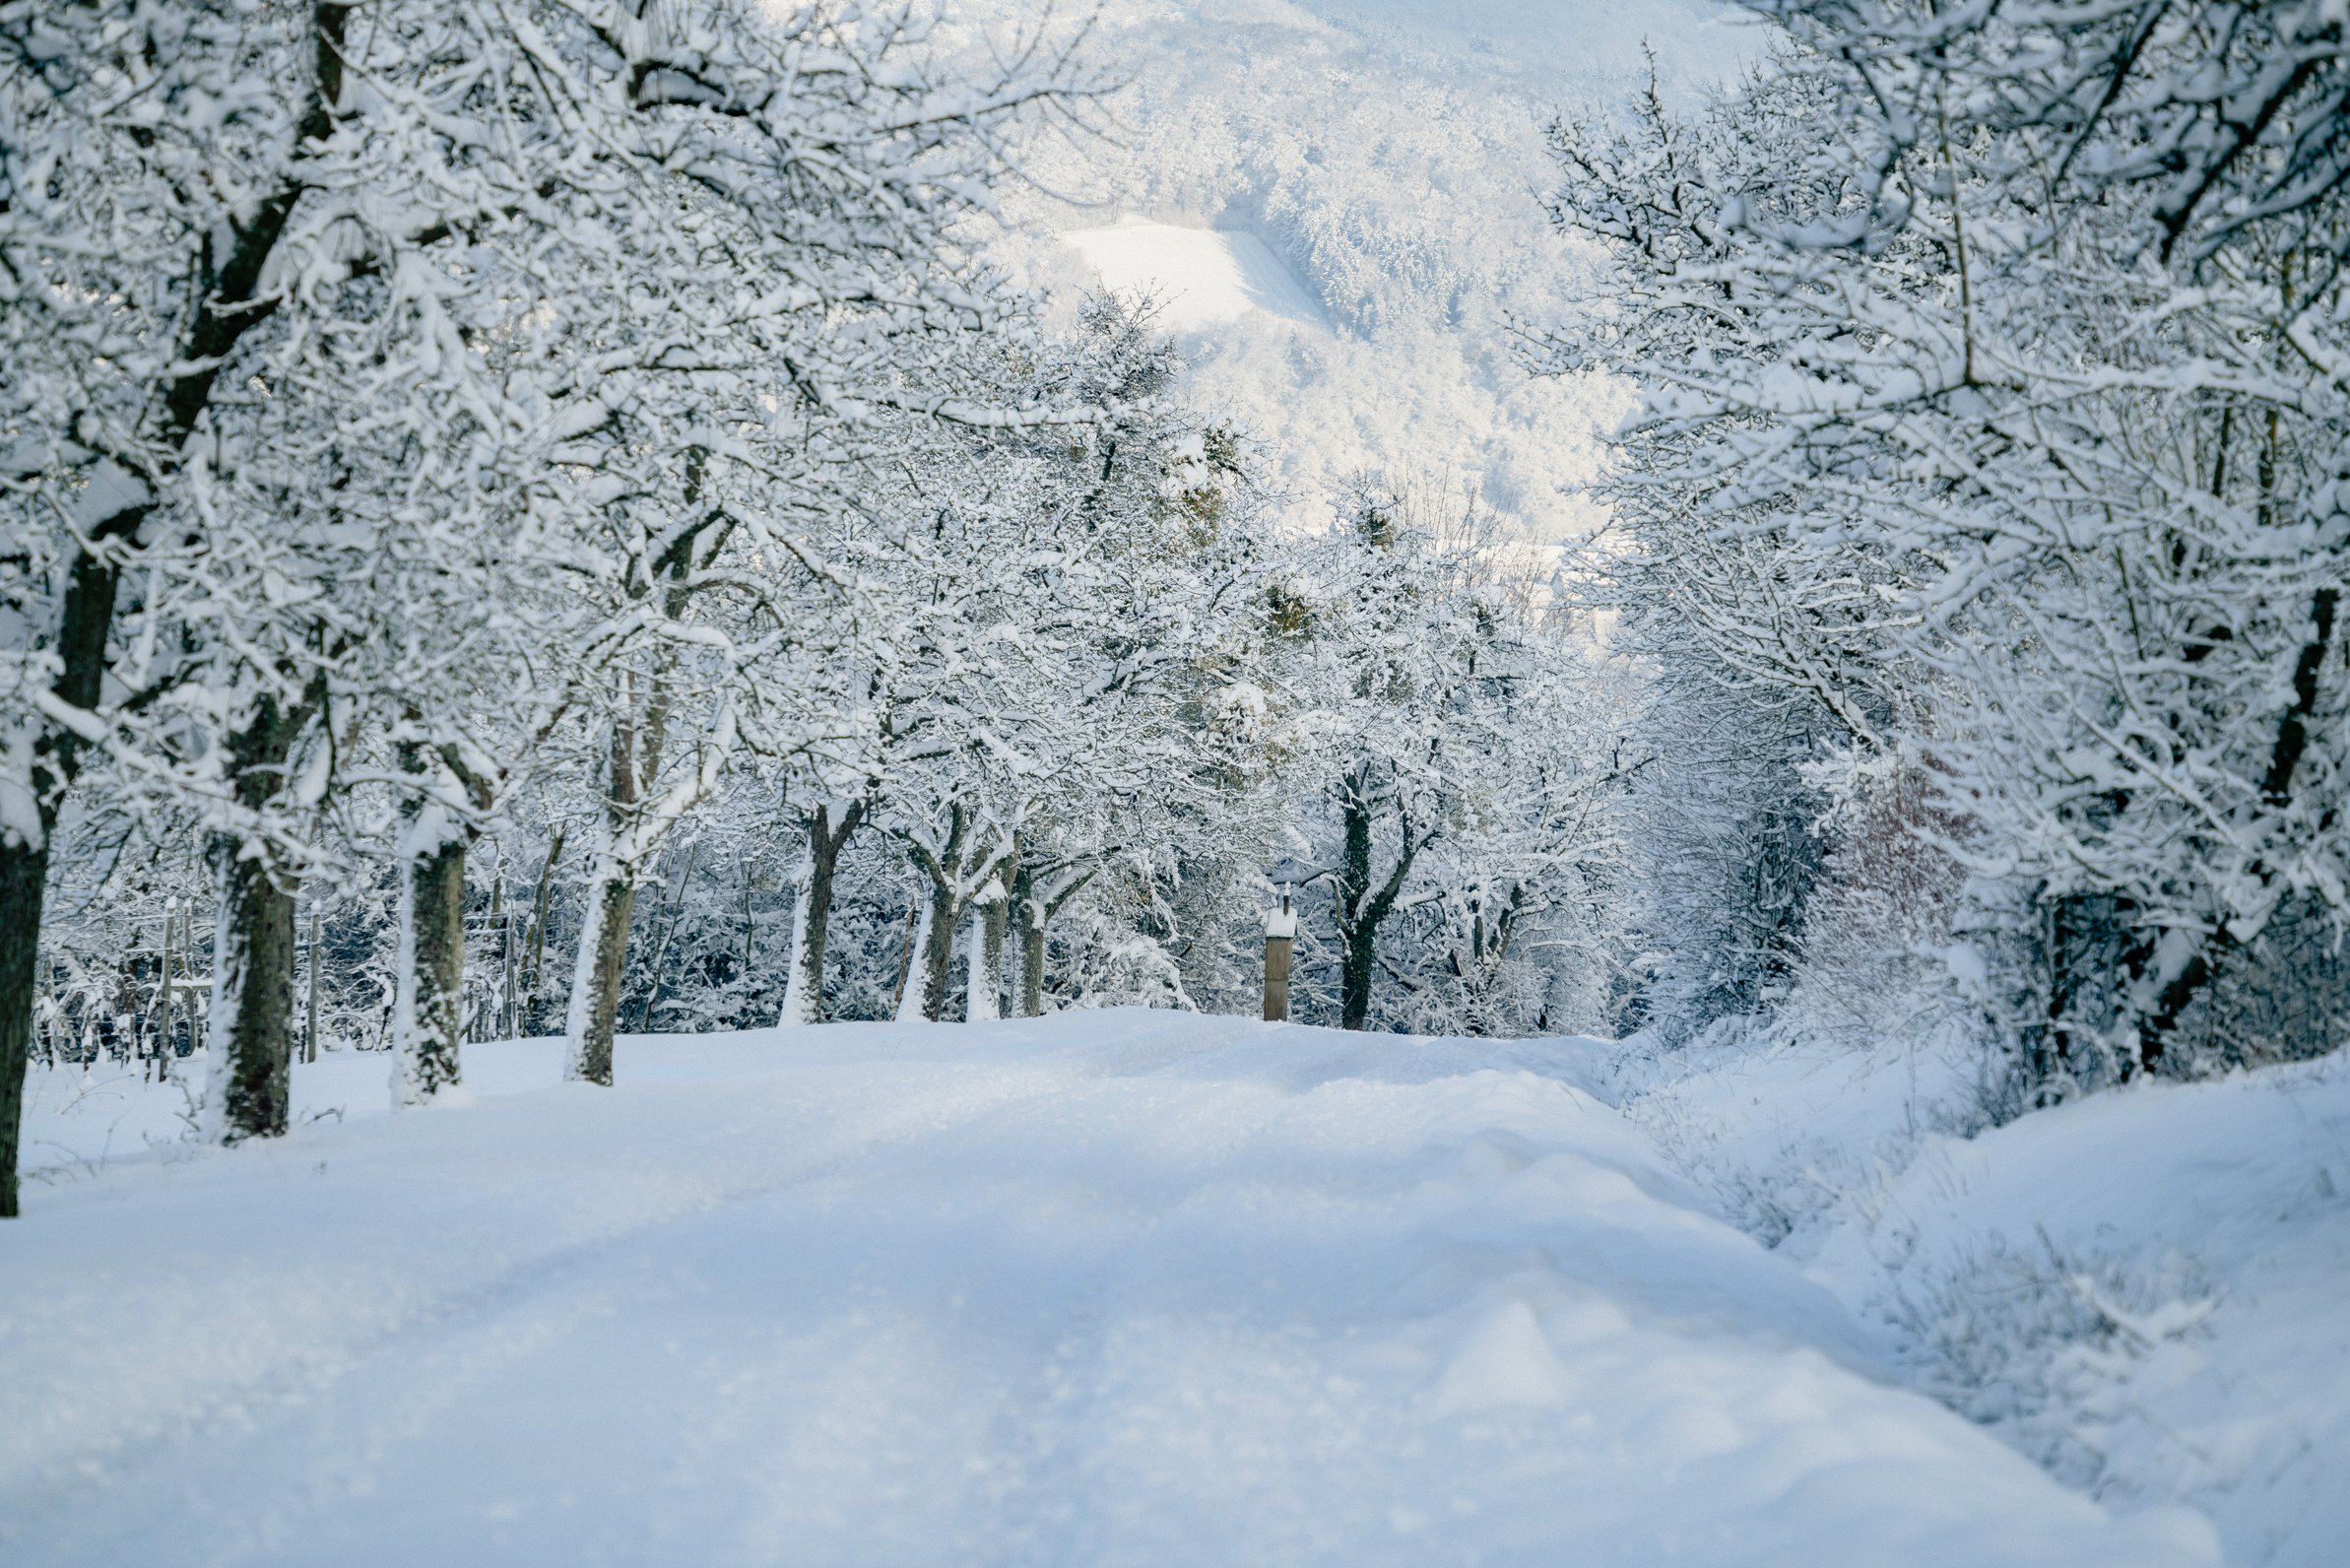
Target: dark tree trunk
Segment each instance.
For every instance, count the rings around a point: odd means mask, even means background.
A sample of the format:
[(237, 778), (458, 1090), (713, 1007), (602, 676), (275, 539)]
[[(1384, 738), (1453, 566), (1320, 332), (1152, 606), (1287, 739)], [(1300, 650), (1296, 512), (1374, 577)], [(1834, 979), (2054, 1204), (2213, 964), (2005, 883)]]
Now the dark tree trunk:
[(45, 888), (46, 849), (0, 839), (0, 931), (11, 934), (0, 946), (0, 1219), (19, 1215), (18, 1162), (21, 1111), (37, 987), (37, 941)]
[(285, 1134), (289, 1123), (295, 948), (294, 896), (262, 857), (239, 854), (240, 840), (223, 835), (214, 843), (221, 901), (211, 1060), (223, 1082), (207, 1090), (219, 1107), (219, 1136), (227, 1143)]
[(1341, 859), (1335, 884), (1335, 920), (1340, 944), (1341, 983), (1341, 1027), (1358, 1030), (1367, 1026), (1380, 927), (1392, 912), (1418, 852), (1434, 839), (1433, 829), (1416, 835), (1410, 816), (1400, 798), (1387, 797), (1398, 813), (1399, 842), (1397, 859), (1386, 878), (1374, 887), (1372, 860), (1374, 817), (1380, 800), (1368, 764), (1351, 770), (1342, 783), (1340, 802), (1343, 829)]
[(1042, 907), (1025, 873), (1015, 882), (1012, 905), (1018, 926), (1019, 973), (1017, 1011), (1019, 1016), (1033, 1017), (1041, 1015), (1041, 997), (1046, 948), (1046, 926)]
[(1050, 897), (1039, 886), (1034, 869), (1023, 865), (1014, 872), (1008, 909), (1018, 937), (1019, 962), (1017, 1015), (1032, 1017), (1041, 1015), (1047, 931), (1052, 917), (1093, 878), (1092, 869), (1072, 875)]
[(1376, 955), (1377, 918), (1366, 911), (1371, 873), (1371, 811), (1359, 773), (1350, 779), (1342, 805), (1343, 841), (1337, 889), (1341, 964), (1341, 1028), (1360, 1031), (1367, 1024)]
[(821, 1019), (823, 976), (828, 947), (828, 920), (838, 860), (846, 845), (863, 821), (864, 802), (856, 801), (844, 811), (837, 825), (831, 822), (828, 806), (817, 805), (807, 817), (811, 876), (801, 897), (806, 901), (800, 924), (800, 941), (791, 960), (796, 968), (788, 980), (783, 1022), (787, 1024), (815, 1023)]
[[(296, 952), (294, 883), (267, 849), (231, 835), (219, 835), (212, 844), (219, 888), (219, 919), (210, 1061), (222, 1081), (206, 1091), (218, 1114), (217, 1130), (224, 1143), (283, 1135), (288, 1126)], [(263, 696), (250, 723), (229, 743), (233, 787), (239, 806), (259, 814), (281, 790), (292, 746), (311, 711), (307, 701), (288, 710), (273, 696)]]
[(614, 1035), (636, 888), (632, 879), (620, 876), (601, 880), (591, 890), (590, 896), (600, 900), (600, 908), (590, 917), (595, 940), (575, 983), (585, 988), (574, 1024), (579, 1033), (571, 1078), (609, 1087), (613, 1081)]
[(461, 1080), (461, 1063), (466, 840), (462, 834), (416, 858), (409, 867), (413, 950), (413, 997), (402, 1081), (402, 1103), (420, 1105)]
[(614, 1037), (643, 846), (631, 845), (621, 854), (638, 806), (657, 771), (665, 734), (666, 710), (661, 681), (656, 677), (639, 733), (638, 723), (624, 712), (615, 722), (609, 758), (606, 846), (596, 859), (587, 890), (588, 906), (567, 1022), (566, 1078), (612, 1085)]
[(552, 893), (552, 875), (559, 860), (568, 826), (558, 826), (552, 838), (534, 898), (529, 936), (525, 944), (526, 950), (523, 987), (527, 1000), (524, 1011), (519, 1013), (517, 1032), (528, 1032), (537, 1029), (544, 983), (545, 950)]

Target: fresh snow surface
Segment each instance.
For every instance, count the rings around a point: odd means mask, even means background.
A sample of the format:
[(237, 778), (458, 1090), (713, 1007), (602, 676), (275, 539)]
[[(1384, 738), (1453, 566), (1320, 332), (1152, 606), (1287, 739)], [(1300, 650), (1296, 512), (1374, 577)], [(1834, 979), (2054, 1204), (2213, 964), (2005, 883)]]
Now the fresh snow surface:
[(1959, 1049), (1889, 1045), (1860, 1052), (1742, 1035), (1733, 1025), (1681, 1051), (1644, 1060), (1636, 1046), (1611, 1069), (1611, 1096), (1732, 1217), (1837, 1295), (1913, 1384), (1941, 1396), (2068, 1481), (2120, 1509), (2183, 1502), (2212, 1518), (2237, 1568), (2337, 1568), (2350, 1558), (2350, 1056), (2263, 1069), (2212, 1083), (2151, 1083), (2030, 1114), (1988, 1131), (1977, 1069)]
[(223, 1153), (141, 1138), (169, 1124), (177, 1093), (75, 1072), (36, 1074), (29, 1217), (0, 1230), (0, 1559), (12, 1564), (577, 1565), (1443, 1565), (2166, 1568), (2218, 1561), (2201, 1520), (2160, 1510), (2119, 1521), (1960, 1417), (1892, 1384), (1830, 1292), (1724, 1222), (1595, 1089), (1605, 1048), (1590, 1041), (1449, 1043), (1130, 1011), (973, 1026), (865, 1025), (620, 1042), (617, 1089), (558, 1083), (554, 1041), (471, 1048), (471, 1103), (389, 1116), (382, 1057), (336, 1057), (295, 1070), (303, 1125), (287, 1138)]
[(1248, 232), (1201, 229), (1154, 223), (1129, 216), (1113, 227), (1070, 232), (1062, 237), (1084, 256), (1106, 287), (1122, 294), (1150, 299), (1157, 306), (1156, 318), (1165, 330), (1185, 331), (1257, 313), (1318, 327), (1328, 326), (1320, 306), (1295, 281), (1260, 238)]

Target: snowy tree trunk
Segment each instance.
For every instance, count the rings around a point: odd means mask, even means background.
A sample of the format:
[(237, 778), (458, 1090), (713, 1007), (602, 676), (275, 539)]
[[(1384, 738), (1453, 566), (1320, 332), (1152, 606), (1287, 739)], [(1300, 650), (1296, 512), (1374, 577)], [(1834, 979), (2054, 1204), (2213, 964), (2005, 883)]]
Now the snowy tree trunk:
[(242, 841), (225, 834), (215, 844), (219, 896), (212, 996), (207, 1029), (208, 1051), (205, 1127), (210, 1140), (232, 1144), (249, 1138), (282, 1136), (289, 1124), (295, 930), (294, 894), (279, 882), (262, 856), (241, 853)]
[(398, 992), (395, 1033), (395, 1106), (402, 1108), (420, 1107), (461, 1080), (462, 1008), (466, 844), (463, 832), (445, 829), (450, 834), (437, 842), (420, 841), (407, 859), (400, 915)]
[(975, 905), (971, 911), (966, 951), (967, 983), (966, 1021), (992, 1021), (1000, 1016), (1000, 983), (1003, 922), (1003, 899), (999, 896)]
[(905, 980), (901, 988), (894, 1019), (901, 1023), (923, 1021), (926, 1015), (923, 1007), (927, 970), (924, 959), (929, 947), (934, 902), (928, 898), (922, 898), (918, 905), (917, 921), (913, 929), (908, 954)]
[[(777, 1019), (777, 1028), (804, 1027), (816, 1021), (821, 990), (821, 957), (816, 958), (812, 977), (808, 957), (812, 900), (816, 876), (813, 860), (802, 867), (800, 893), (795, 903), (793, 923), (787, 953), (789, 966), (786, 989)], [(747, 940), (746, 965), (749, 960)]]
[[(293, 879), (276, 866), (268, 846), (234, 834), (220, 834), (212, 845), (219, 890), (212, 998), (208, 1025), (207, 1132), (216, 1141), (232, 1143), (251, 1137), (281, 1136), (288, 1128), (293, 1038), (296, 910)], [(234, 792), (242, 809), (259, 814), (282, 789), (294, 739), (310, 717), (310, 702), (285, 707), (273, 696), (264, 696), (248, 724), (229, 743)]]
[(656, 775), (666, 728), (666, 704), (656, 680), (641, 728), (624, 710), (615, 722), (609, 761), (605, 836), (589, 882), (566, 1024), (566, 1079), (611, 1086), (617, 1013), (623, 976), (638, 875), (655, 839), (637, 814), (648, 781)]
[[(8, 935), (0, 945), (0, 1219), (19, 1215), (18, 1166), (24, 1079), (38, 1000), (37, 947), (43, 915), (50, 843), (62, 795), (77, 773), (84, 741), (70, 729), (47, 721), (35, 727), (30, 746), (8, 758), (11, 776), (0, 777), (0, 931)], [(86, 711), (97, 706), (105, 676), (107, 642), (122, 568), (109, 552), (85, 550), (75, 557), (62, 598), (53, 653), (57, 671), (50, 691), (68, 706)], [(118, 540), (134, 534), (152, 508), (142, 499), (98, 523), (89, 534), (94, 543)], [(167, 434), (184, 436), (184, 427), (174, 425)], [(16, 772), (27, 751), (31, 766)]]
[(1042, 1012), (1042, 989), (1046, 951), (1046, 930), (1041, 908), (1034, 900), (1022, 900), (1019, 911), (1022, 922), (1020, 949), (1019, 1015), (1029, 1017), (1040, 1016)]
[(1000, 1016), (1009, 903), (999, 884), (997, 892), (983, 907), (984, 930), (980, 941), (980, 965), (974, 972), (984, 974), (987, 1012), (989, 1018)]
[(528, 1033), (538, 1026), (541, 994), (544, 988), (547, 929), (552, 899), (553, 873), (559, 861), (568, 825), (558, 825), (552, 837), (534, 897), (530, 930), (525, 945), (524, 979), (522, 983), (527, 1000), (518, 1015), (517, 1033)]
[(923, 942), (919, 951), (918, 967), (921, 1016), (930, 1021), (942, 1021), (946, 1011), (958, 911), (954, 887), (950, 883), (932, 886), (923, 923)]
[(863, 818), (864, 803), (854, 802), (844, 811), (836, 827), (831, 821), (828, 806), (818, 806), (808, 815), (808, 874), (795, 914), (792, 947), (792, 966), (779, 1024), (788, 1027), (812, 1024), (820, 1020), (823, 972), (827, 949), (828, 920), (838, 857)]
[(634, 878), (608, 852), (600, 854), (588, 893), (567, 1020), (566, 1079), (612, 1085), (614, 1034), (635, 893)]

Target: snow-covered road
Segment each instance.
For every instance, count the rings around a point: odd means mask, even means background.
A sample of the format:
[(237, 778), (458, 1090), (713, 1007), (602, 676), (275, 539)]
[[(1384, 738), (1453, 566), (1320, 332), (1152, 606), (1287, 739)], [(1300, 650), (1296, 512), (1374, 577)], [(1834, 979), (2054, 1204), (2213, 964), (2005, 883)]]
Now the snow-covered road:
[[(623, 1043), (618, 1090), (558, 1085), (546, 1042), (478, 1048), (471, 1106), (381, 1116), (381, 1058), (333, 1058), (296, 1076), (307, 1104), (348, 1109), (268, 1146), (60, 1166), (0, 1240), (0, 1557), (11, 1564), (877, 1565), (1487, 1564), (2146, 1568), (2214, 1561), (2206, 1528), (2180, 1514), (2117, 1523), (1962, 1420), (1881, 1379), (1840, 1308), (1779, 1259), (1711, 1217), (1631, 1127), (1585, 1088), (1595, 1045), (1434, 1043), (1134, 1012), (977, 1027), (861, 1027)], [(34, 1085), (33, 1161), (135, 1136), (162, 1097), (57, 1075)]]

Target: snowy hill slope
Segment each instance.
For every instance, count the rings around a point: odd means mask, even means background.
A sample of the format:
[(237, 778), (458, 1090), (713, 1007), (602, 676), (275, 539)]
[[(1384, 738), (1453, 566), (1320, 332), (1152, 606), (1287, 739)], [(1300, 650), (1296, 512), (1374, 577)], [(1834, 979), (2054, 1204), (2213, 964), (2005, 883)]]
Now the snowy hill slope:
[[(1271, 294), (1302, 295), (1334, 331), (1300, 334), (1288, 309), (1218, 309), (1203, 315), (1170, 298), (1164, 320), (1192, 354), (1201, 401), (1257, 434), (1300, 523), (1320, 521), (1332, 486), (1360, 469), (1411, 476), (1445, 490), (1469, 487), (1546, 541), (1592, 525), (1596, 513), (1561, 490), (1594, 475), (1594, 429), (1619, 418), (1624, 394), (1604, 382), (1534, 382), (1514, 357), (1513, 318), (1536, 324), (1556, 317), (1562, 283), (1585, 264), (1547, 231), (1536, 195), (1550, 180), (1540, 133), (1554, 110), (1603, 111), (1645, 74), (1644, 43), (1654, 42), (1665, 80), (1683, 93), (1736, 68), (1756, 38), (1715, 0), (1475, 0), (1440, 7), (1391, 0), (1107, 0), (1095, 25), (1088, 55), (1129, 85), (1110, 101), (1114, 138), (1041, 145), (1032, 163), (1040, 188), (1012, 203), (1015, 220), (1081, 237), (1074, 244), (1033, 243), (1019, 262), (1065, 300), (1103, 285), (1131, 293), (1152, 279), (1179, 294), (1216, 250), (1262, 253), (1286, 275)], [(947, 9), (961, 38), (1004, 37), (1039, 13), (1033, 0), (960, 0)], [(1095, 236), (1124, 225), (1119, 257), (1106, 261)]]
[(950, 1564), (1150, 1565), (1536, 1563), (2151, 1568), (2215, 1561), (2200, 1522), (2171, 1514), (2117, 1523), (1956, 1415), (1885, 1382), (1850, 1319), (1818, 1285), (1715, 1218), (1630, 1125), (1588, 1090), (1603, 1050), (1594, 1042), (1450, 1042), (1350, 1035), (1194, 1015), (1109, 1012), (981, 1027), (873, 1025), (622, 1042), (617, 1090), (558, 1084), (548, 1041), (476, 1049), (473, 1105), (384, 1116), (380, 1058), (338, 1058), (296, 1070), (304, 1104), (352, 1111), (248, 1148), (55, 1164), (175, 1096), (50, 1074), (36, 1087), (50, 1168), (33, 1215), (0, 1233), (0, 1555), (13, 1564)]

